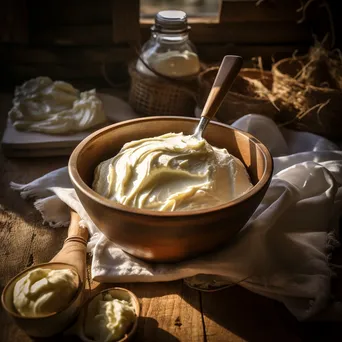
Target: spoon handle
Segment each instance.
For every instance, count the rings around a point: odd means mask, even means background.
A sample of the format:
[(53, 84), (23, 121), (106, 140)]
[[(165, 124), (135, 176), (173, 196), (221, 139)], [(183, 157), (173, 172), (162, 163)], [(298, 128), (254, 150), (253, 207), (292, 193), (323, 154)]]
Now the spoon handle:
[(88, 230), (87, 228), (81, 228), (79, 224), (80, 218), (78, 214), (72, 210), (69, 212), (71, 213), (71, 217), (70, 224), (68, 230), (68, 235), (66, 241), (71, 239), (73, 238), (77, 238), (84, 241), (86, 243), (88, 240), (89, 235)]
[(241, 69), (243, 60), (242, 57), (233, 55), (226, 55), (223, 60), (221, 64), (214, 82), (205, 104), (204, 108), (202, 112), (201, 117), (205, 117), (211, 120), (215, 115), (217, 111), (234, 81), (240, 70)]
[(81, 279), (83, 283), (86, 276), (86, 256), (87, 242), (89, 234), (87, 228), (81, 228), (79, 225), (80, 218), (78, 214), (71, 210), (71, 218), (69, 227), (68, 231), (68, 235), (64, 242), (62, 249), (59, 252), (50, 262), (63, 262), (71, 264), (76, 267)]

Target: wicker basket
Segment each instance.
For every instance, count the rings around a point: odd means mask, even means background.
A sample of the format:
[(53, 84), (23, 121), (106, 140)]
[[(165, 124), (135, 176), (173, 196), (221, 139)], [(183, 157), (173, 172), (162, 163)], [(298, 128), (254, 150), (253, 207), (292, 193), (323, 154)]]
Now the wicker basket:
[(135, 66), (136, 62), (129, 65), (129, 71), (131, 78), (131, 84), (129, 98), (129, 103), (136, 112), (144, 116), (164, 115), (187, 116), (194, 116), (194, 111), (196, 104), (196, 95), (198, 87), (196, 76), (182, 80), (178, 79), (177, 80), (156, 76), (149, 76), (138, 71)]
[[(215, 116), (219, 120), (229, 124), (235, 121), (244, 115), (254, 113), (264, 115), (273, 119), (277, 111), (271, 100), (272, 76), (271, 72), (255, 69), (243, 68), (240, 72), (233, 84), (231, 89), (226, 96), (223, 103)], [(199, 79), (200, 94), (198, 100), (198, 107), (203, 108), (204, 105), (218, 71), (218, 67), (214, 67), (206, 70), (200, 74)]]
[(334, 89), (318, 87), (304, 84), (299, 82), (294, 78), (298, 73), (306, 62), (306, 57), (298, 57), (294, 59), (290, 58), (283, 59), (274, 64), (272, 68), (273, 76), (273, 93), (276, 98), (277, 104), (281, 109), (279, 116), (280, 121), (292, 128), (310, 132), (321, 135), (334, 140), (342, 138), (342, 91)]

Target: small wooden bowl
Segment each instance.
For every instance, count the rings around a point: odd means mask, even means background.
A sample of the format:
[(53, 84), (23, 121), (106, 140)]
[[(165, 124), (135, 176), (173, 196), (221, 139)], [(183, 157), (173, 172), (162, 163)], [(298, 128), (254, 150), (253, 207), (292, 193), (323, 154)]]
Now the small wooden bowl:
[(122, 339), (116, 341), (119, 342), (128, 341), (132, 339), (137, 329), (138, 323), (138, 319), (140, 315), (140, 305), (137, 297), (130, 291), (126, 289), (117, 287), (113, 287), (102, 291), (96, 294), (91, 296), (84, 305), (81, 313), (79, 330), (78, 335), (82, 341), (87, 342), (93, 342), (95, 341), (86, 336), (84, 330), (84, 326), (86, 319), (87, 311), (88, 307), (92, 300), (93, 300), (98, 296), (103, 296), (109, 293), (115, 299), (125, 300), (131, 302), (134, 308), (136, 316), (132, 326), (130, 328), (126, 333)]
[[(49, 337), (59, 333), (66, 329), (71, 324), (78, 314), (82, 303), (82, 297), (84, 286), (76, 267), (66, 263), (53, 263), (38, 264), (23, 271), (10, 280), (4, 289), (1, 297), (2, 305), (9, 315), (13, 318), (17, 325), (27, 333), (30, 337)], [(66, 304), (64, 308), (58, 311), (42, 317), (26, 317), (19, 314), (16, 310), (13, 303), (13, 292), (16, 282), (24, 276), (30, 271), (37, 268), (62, 269), (72, 269), (77, 275), (77, 290), (72, 300)]]

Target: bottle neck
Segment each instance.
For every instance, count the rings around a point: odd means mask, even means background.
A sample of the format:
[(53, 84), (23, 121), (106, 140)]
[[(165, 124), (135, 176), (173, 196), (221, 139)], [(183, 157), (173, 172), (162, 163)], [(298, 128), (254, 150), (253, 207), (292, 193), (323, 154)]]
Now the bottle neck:
[(160, 43), (167, 44), (173, 44), (182, 43), (187, 40), (188, 40), (188, 32), (180, 33), (168, 33), (152, 32), (152, 38), (158, 42)]

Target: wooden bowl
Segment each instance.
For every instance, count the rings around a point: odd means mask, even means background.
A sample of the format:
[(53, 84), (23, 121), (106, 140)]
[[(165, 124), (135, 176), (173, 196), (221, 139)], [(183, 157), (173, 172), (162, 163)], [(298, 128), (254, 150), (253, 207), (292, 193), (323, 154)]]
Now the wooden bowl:
[[(46, 263), (44, 264), (39, 264), (23, 271), (10, 280), (3, 291), (1, 299), (2, 305), (7, 312), (14, 320), (19, 327), (32, 337), (49, 337), (61, 332), (69, 326), (74, 320), (78, 314), (82, 303), (82, 297), (84, 286), (75, 267), (66, 263)], [(37, 268), (62, 269), (70, 269), (76, 272), (77, 276), (77, 290), (72, 300), (68, 303), (66, 303), (65, 307), (59, 311), (40, 317), (25, 317), (20, 315), (16, 310), (13, 303), (13, 292), (16, 282), (24, 276), (30, 271)]]
[(177, 212), (163, 212), (133, 208), (116, 203), (97, 194), (91, 187), (95, 167), (101, 162), (114, 156), (126, 142), (143, 138), (156, 136), (169, 132), (181, 132), (192, 135), (199, 119), (184, 117), (163, 117), (142, 118), (126, 121), (106, 127), (95, 132), (81, 142), (74, 150), (69, 160), (69, 175), (79, 198), (89, 216), (106, 237), (114, 242), (128, 253), (145, 260), (159, 262), (175, 262), (210, 251), (228, 242), (247, 222), (261, 201), (269, 185), (273, 169), (272, 157), (266, 147), (259, 141), (249, 134), (221, 123), (211, 122), (207, 128), (204, 136), (211, 145), (221, 148), (225, 148), (244, 163), (254, 185), (251, 190), (234, 200), (218, 206), (198, 210)]
[(138, 323), (138, 319), (140, 315), (140, 305), (137, 297), (130, 291), (126, 289), (118, 287), (114, 287), (102, 291), (96, 294), (91, 296), (84, 305), (80, 316), (80, 320), (79, 324), (80, 324), (78, 335), (82, 341), (87, 342), (94, 342), (91, 338), (86, 336), (84, 324), (85, 325), (88, 306), (92, 300), (99, 296), (103, 296), (108, 293), (111, 294), (114, 299), (126, 300), (131, 302), (134, 308), (136, 316), (134, 321), (132, 325), (122, 338), (116, 342), (122, 342), (131, 340), (135, 333), (137, 329)]

